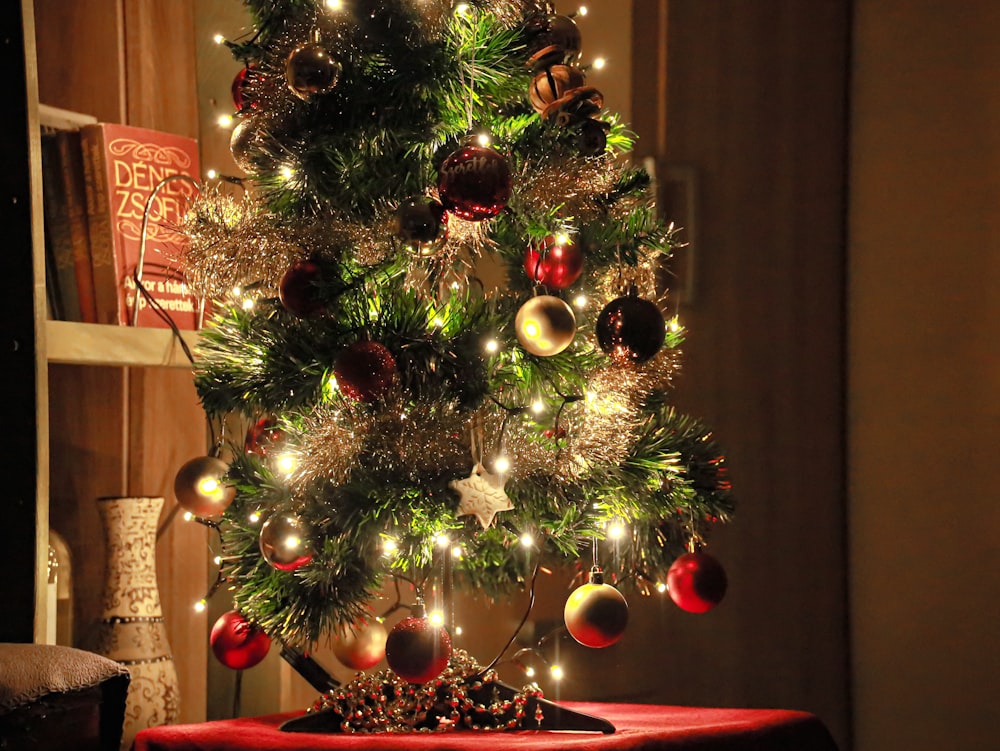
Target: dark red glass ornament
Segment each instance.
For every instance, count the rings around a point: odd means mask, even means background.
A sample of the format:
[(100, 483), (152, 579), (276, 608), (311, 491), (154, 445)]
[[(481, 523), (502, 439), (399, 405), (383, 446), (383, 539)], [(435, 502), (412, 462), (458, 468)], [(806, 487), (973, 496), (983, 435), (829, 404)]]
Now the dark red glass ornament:
[(267, 655), (272, 641), (263, 630), (251, 623), (239, 612), (232, 610), (223, 614), (214, 624), (210, 634), (210, 644), (214, 655), (225, 666), (235, 670), (249, 669), (260, 663)]
[(555, 289), (565, 289), (572, 285), (581, 275), (583, 268), (583, 253), (579, 245), (567, 236), (556, 236), (550, 235), (536, 245), (529, 245), (525, 253), (524, 266), (526, 272), (533, 281)]
[(303, 318), (313, 317), (321, 313), (324, 308), (319, 296), (319, 284), (322, 278), (322, 273), (319, 265), (315, 261), (308, 260), (295, 263), (286, 271), (279, 284), (279, 298), (285, 309), (297, 316)]
[(668, 570), (667, 585), (671, 599), (683, 610), (693, 613), (704, 613), (716, 607), (722, 600), (726, 592), (728, 583), (727, 576), (723, 567), (713, 556), (703, 552), (694, 552), (684, 554), (677, 558)]
[(461, 218), (470, 221), (480, 221), (497, 216), (507, 204), (512, 194), (512, 177), (508, 160), (495, 149), (468, 143), (447, 157), (439, 169), (438, 189), (441, 201), (447, 210)]
[(441, 202), (427, 196), (413, 196), (402, 201), (395, 211), (392, 224), (393, 233), (413, 252), (419, 255), (429, 255), (442, 247), (447, 240), (448, 225), (446, 209)]
[(373, 402), (388, 393), (395, 381), (396, 373), (396, 363), (390, 351), (381, 343), (370, 341), (359, 341), (347, 347), (338, 357), (334, 366), (334, 374), (341, 391), (350, 398), (362, 402)]
[(284, 438), (284, 432), (277, 425), (277, 420), (272, 417), (265, 416), (249, 427), (245, 435), (244, 448), (245, 453), (252, 454), (263, 457), (267, 455), (274, 445), (281, 442)]
[(452, 652), (451, 637), (443, 626), (435, 626), (426, 617), (410, 616), (396, 624), (389, 633), (385, 647), (385, 654), (388, 665), (398, 676), (409, 683), (422, 684), (434, 679), (442, 673), (447, 666)]
[(620, 364), (645, 362), (654, 356), (663, 345), (666, 329), (664, 317), (658, 307), (651, 301), (638, 297), (633, 287), (629, 293), (610, 302), (599, 314), (596, 327), (598, 341), (603, 351)]
[(301, 99), (308, 100), (314, 96), (328, 92), (336, 86), (342, 70), (341, 64), (331, 56), (327, 49), (321, 44), (313, 42), (301, 45), (292, 51), (287, 60), (285, 73), (287, 83), (291, 91)]
[(234, 106), (237, 113), (241, 113), (248, 106), (252, 108), (256, 107), (256, 102), (250, 99), (247, 89), (248, 85), (252, 83), (253, 79), (256, 74), (256, 66), (252, 64), (248, 64), (236, 74), (231, 86), (231, 93)]

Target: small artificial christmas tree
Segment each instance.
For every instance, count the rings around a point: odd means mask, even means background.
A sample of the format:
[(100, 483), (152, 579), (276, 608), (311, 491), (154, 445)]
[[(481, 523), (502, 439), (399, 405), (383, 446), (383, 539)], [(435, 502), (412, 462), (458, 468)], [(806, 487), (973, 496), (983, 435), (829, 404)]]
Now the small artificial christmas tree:
[[(244, 192), (204, 189), (186, 219), (188, 284), (221, 311), (202, 333), (195, 380), (206, 414), (224, 423), (238, 416), (251, 426), (225, 466), (206, 462), (177, 489), (221, 535), (221, 578), (233, 591), (235, 610), (219, 630), (217, 655), (235, 649), (232, 664), (252, 664), (266, 653), (261, 634), (300, 650), (332, 637), (340, 661), (364, 671), (386, 656), (390, 669), (322, 697), (315, 707), (335, 711), (341, 729), (531, 727), (542, 711), (534, 689), (484, 698), (503, 654), (485, 667), (452, 644), (446, 598), (453, 587), (496, 597), (533, 586), (541, 561), (575, 563), (579, 586), (566, 603), (566, 629), (579, 643), (598, 648), (617, 642), (627, 624), (626, 594), (665, 588), (669, 575), (686, 586), (679, 604), (704, 611), (718, 602), (726, 582), (720, 566), (699, 549), (713, 524), (727, 521), (733, 509), (724, 458), (707, 428), (675, 411), (667, 399), (683, 333), (658, 283), (675, 241), (673, 228), (655, 217), (649, 175), (626, 162), (631, 135), (587, 81), (576, 20), (537, 0), (352, 0), (243, 0), (255, 25), (253, 36), (228, 45), (245, 67), (232, 85), (238, 120), (231, 144)], [(390, 612), (375, 612), (372, 605), (387, 586), (398, 594)], [(697, 559), (674, 576), (670, 567), (686, 551)], [(712, 590), (699, 596), (699, 560)], [(407, 614), (387, 632), (381, 620)]]

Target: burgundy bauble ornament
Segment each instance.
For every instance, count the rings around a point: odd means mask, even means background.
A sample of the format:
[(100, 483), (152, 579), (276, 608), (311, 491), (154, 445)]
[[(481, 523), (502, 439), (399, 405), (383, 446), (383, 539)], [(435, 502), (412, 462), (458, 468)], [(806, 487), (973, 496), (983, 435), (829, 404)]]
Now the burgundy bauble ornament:
[(358, 623), (339, 634), (332, 647), (333, 654), (342, 664), (356, 671), (368, 670), (378, 664), (385, 656), (388, 633), (380, 622), (374, 621)]
[(478, 145), (472, 142), (467, 142), (446, 158), (439, 169), (438, 190), (441, 202), (448, 211), (467, 221), (480, 221), (497, 216), (505, 207), (512, 194), (512, 177), (508, 160), (495, 149)]
[(279, 427), (276, 418), (266, 416), (261, 418), (247, 429), (244, 442), (244, 452), (263, 457), (267, 456), (274, 446), (284, 440), (285, 434)]
[(174, 493), (179, 505), (196, 517), (208, 519), (221, 517), (233, 500), (236, 492), (235, 488), (225, 484), (223, 479), (229, 468), (225, 462), (215, 457), (204, 456), (192, 459), (185, 463), (175, 475), (174, 484)]
[(634, 287), (627, 294), (608, 303), (598, 316), (596, 331), (599, 344), (603, 351), (620, 364), (645, 362), (654, 356), (663, 345), (666, 329), (664, 317), (658, 307), (652, 302), (638, 297)]
[(546, 68), (535, 75), (529, 90), (529, 98), (533, 108), (540, 113), (571, 90), (583, 86), (585, 81), (583, 73), (577, 68), (568, 65), (560, 64)]
[(260, 663), (267, 655), (272, 641), (263, 630), (246, 620), (244, 616), (235, 610), (223, 614), (214, 624), (210, 634), (210, 645), (215, 656), (225, 666), (235, 670), (248, 669)]
[(334, 367), (334, 373), (340, 390), (347, 396), (355, 401), (372, 402), (384, 396), (391, 390), (396, 378), (396, 363), (390, 351), (383, 344), (365, 340), (354, 343), (343, 350), (337, 358)]
[(321, 43), (311, 42), (296, 47), (290, 54), (286, 63), (285, 76), (289, 88), (295, 95), (304, 100), (308, 100), (315, 96), (328, 92), (335, 87), (341, 74), (342, 66)]
[(602, 570), (596, 566), (590, 572), (588, 583), (580, 586), (568, 598), (564, 608), (564, 620), (567, 630), (576, 641), (585, 646), (593, 648), (604, 648), (617, 642), (623, 636), (628, 620), (628, 605), (624, 597), (616, 588), (604, 583)]
[(431, 255), (442, 247), (447, 240), (448, 224), (446, 211), (442, 203), (428, 196), (414, 196), (401, 201), (394, 214), (392, 224), (392, 231), (412, 253), (423, 256)]
[(234, 106), (237, 113), (241, 113), (247, 107), (256, 107), (256, 103), (249, 98), (247, 89), (249, 85), (253, 83), (254, 76), (257, 75), (256, 70), (256, 65), (249, 64), (242, 69), (235, 76), (231, 85), (231, 93)]
[(690, 552), (682, 555), (675, 560), (668, 571), (667, 578), (667, 587), (671, 598), (678, 607), (690, 613), (704, 613), (716, 607), (723, 599), (727, 589), (728, 582), (724, 567), (712, 556), (703, 552)]
[(529, 245), (525, 253), (524, 266), (526, 272), (533, 281), (554, 289), (566, 289), (578, 280), (583, 270), (583, 254), (579, 245), (566, 235), (550, 235), (539, 243)]
[(307, 318), (314, 317), (322, 313), (324, 307), (320, 297), (320, 284), (322, 280), (322, 272), (320, 266), (313, 260), (303, 260), (295, 263), (286, 271), (279, 283), (279, 298), (284, 308), (293, 314), (301, 318)]
[(548, 357), (558, 354), (567, 348), (572, 342), (576, 332), (576, 318), (570, 306), (560, 298), (548, 295), (539, 295), (532, 298), (522, 305), (515, 318), (515, 333), (522, 347), (533, 355)]
[(450, 635), (444, 627), (433, 625), (427, 618), (418, 616), (409, 616), (395, 625), (388, 635), (385, 648), (385, 655), (389, 666), (401, 679), (414, 684), (423, 684), (439, 676), (446, 668), (451, 655), (452, 647)]
[(313, 556), (311, 541), (312, 531), (308, 524), (295, 512), (280, 510), (271, 514), (262, 526), (259, 535), (259, 548), (262, 555), (269, 565), (278, 570), (288, 572), (293, 571), (310, 562)]

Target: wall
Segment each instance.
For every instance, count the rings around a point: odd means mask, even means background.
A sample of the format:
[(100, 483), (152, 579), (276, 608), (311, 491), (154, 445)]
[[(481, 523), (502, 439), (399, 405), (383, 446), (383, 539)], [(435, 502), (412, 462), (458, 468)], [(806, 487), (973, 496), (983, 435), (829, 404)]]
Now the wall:
[(1000, 120), (1000, 4), (990, 0), (944, 3), (933, 0), (856, 0), (855, 20), (850, 233), (850, 508), (853, 681), (857, 751), (956, 749), (978, 751), (998, 748), (997, 709), (1000, 704), (1000, 605), (1000, 499), (995, 480), (1000, 432)]

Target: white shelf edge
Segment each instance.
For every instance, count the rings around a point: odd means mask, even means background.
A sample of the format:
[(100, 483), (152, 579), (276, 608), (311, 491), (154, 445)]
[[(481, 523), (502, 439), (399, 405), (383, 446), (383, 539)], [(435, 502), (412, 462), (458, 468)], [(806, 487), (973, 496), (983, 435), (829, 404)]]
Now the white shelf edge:
[[(170, 329), (120, 326), (49, 320), (46, 329), (46, 350), (48, 363), (107, 366), (191, 368), (191, 363)], [(198, 331), (182, 331), (181, 336), (193, 353), (198, 337)]]

